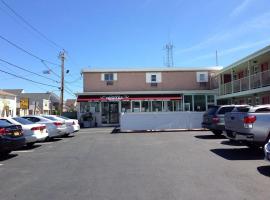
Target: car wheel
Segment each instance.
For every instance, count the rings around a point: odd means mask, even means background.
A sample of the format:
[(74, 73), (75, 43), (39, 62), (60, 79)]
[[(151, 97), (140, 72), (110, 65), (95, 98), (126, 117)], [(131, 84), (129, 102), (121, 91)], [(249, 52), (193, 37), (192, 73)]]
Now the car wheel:
[(218, 130), (213, 130), (211, 131), (215, 134), (213, 135), (220, 136), (222, 133), (222, 131)]

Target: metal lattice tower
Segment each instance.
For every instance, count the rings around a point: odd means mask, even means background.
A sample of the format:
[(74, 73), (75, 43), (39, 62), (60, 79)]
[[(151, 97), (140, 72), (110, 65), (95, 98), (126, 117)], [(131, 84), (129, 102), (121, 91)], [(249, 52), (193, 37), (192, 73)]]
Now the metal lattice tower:
[(165, 45), (166, 57), (165, 65), (168, 67), (172, 67), (174, 66), (173, 55), (173, 50), (174, 46), (172, 42), (170, 42)]

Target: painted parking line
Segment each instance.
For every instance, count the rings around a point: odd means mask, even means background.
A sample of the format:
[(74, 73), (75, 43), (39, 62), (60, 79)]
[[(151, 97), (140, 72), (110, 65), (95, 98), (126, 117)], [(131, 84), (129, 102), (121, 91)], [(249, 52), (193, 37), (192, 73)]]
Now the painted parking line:
[(0, 166), (3, 166), (5, 164), (0, 163)]

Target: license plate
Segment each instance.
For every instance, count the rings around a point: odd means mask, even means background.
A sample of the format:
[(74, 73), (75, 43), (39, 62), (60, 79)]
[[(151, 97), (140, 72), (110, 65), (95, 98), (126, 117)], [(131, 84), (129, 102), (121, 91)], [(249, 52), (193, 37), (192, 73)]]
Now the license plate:
[(20, 136), (20, 132), (14, 132), (13, 135), (16, 136)]

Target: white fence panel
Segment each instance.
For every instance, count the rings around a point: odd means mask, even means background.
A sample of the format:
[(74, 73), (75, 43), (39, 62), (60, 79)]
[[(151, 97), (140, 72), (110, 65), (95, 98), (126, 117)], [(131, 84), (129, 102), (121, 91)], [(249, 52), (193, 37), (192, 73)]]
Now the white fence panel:
[(160, 130), (184, 129), (200, 129), (202, 120), (203, 112), (147, 112), (142, 112), (140, 113), (123, 113), (121, 114), (120, 123), (120, 127), (121, 131), (132, 131), (151, 130), (155, 131)]

